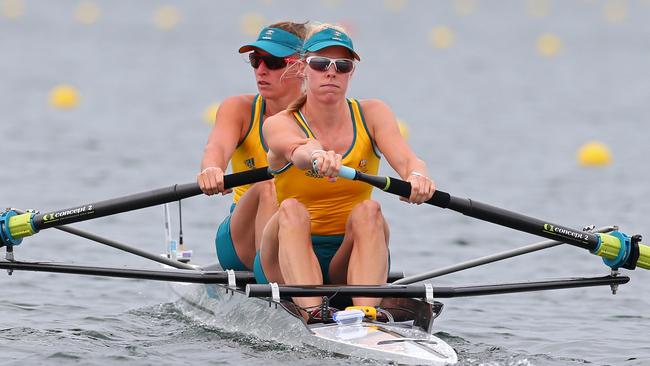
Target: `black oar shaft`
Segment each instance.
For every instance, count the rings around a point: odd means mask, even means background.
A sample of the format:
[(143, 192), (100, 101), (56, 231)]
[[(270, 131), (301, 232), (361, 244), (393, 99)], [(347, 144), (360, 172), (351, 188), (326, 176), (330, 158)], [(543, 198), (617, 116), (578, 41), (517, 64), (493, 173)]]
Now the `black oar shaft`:
[(37, 230), (98, 218), (110, 215), (144, 208), (198, 195), (202, 193), (197, 183), (188, 183), (186, 184), (176, 185), (149, 191), (78, 206), (65, 209), (48, 212), (35, 215), (33, 219), (34, 228)]
[[(43, 229), (106, 216), (180, 200), (201, 194), (201, 189), (197, 183), (186, 183), (149, 191), (69, 208), (35, 215), (32, 220), (35, 231)], [(225, 188), (229, 188), (254, 183), (272, 178), (272, 176), (268, 171), (267, 166), (248, 171), (226, 175), (224, 181)]]
[(599, 242), (598, 236), (594, 234), (569, 228), (497, 207), (466, 198), (451, 197), (448, 208), (466, 215), (472, 217), (504, 226), (514, 229), (554, 240), (559, 240), (592, 251), (598, 248)]
[[(535, 243), (518, 248), (466, 261), (453, 265), (403, 278), (393, 282), (388, 281), (395, 285), (400, 284), (410, 284), (426, 280), (472, 268), (510, 258), (553, 247), (564, 243), (560, 241), (550, 240)], [(593, 230), (593, 232), (604, 233), (610, 232), (619, 229), (614, 226), (608, 226), (599, 228)]]
[[(490, 222), (554, 240), (558, 240), (590, 250), (597, 249), (599, 238), (594, 234), (576, 230), (548, 222), (466, 198), (455, 197), (443, 191), (436, 190), (432, 198), (425, 202), (432, 205), (456, 211), (468, 216)], [(409, 197), (411, 190), (410, 183), (391, 177), (384, 177), (368, 175), (357, 171), (355, 179), (368, 183), (387, 192), (405, 197)]]
[[(642, 244), (640, 235), (629, 236), (618, 231), (611, 234), (595, 234), (566, 227), (465, 198), (454, 197), (445, 192), (436, 190), (432, 197), (427, 203), (438, 207), (451, 209), (469, 216), (550, 239), (559, 241), (589, 250), (594, 254), (603, 258), (604, 263), (613, 269), (623, 268), (632, 269), (639, 267), (650, 270), (650, 246)], [(340, 177), (366, 182), (387, 192), (409, 198), (411, 191), (411, 183), (395, 178), (370, 175), (355, 170), (349, 167), (343, 166), (339, 173)]]
[[(629, 282), (629, 276), (605, 276), (603, 277), (577, 278), (560, 279), (541, 281), (458, 287), (432, 287), (434, 298), (444, 298), (478, 296), (561, 289), (583, 287), (620, 285)], [(427, 297), (425, 285), (419, 284), (415, 285), (365, 286), (298, 286), (282, 285), (278, 286), (279, 295), (285, 297), (300, 297), (333, 296), (337, 295), (346, 296), (381, 297), (396, 297), (423, 298)], [(246, 286), (246, 292), (249, 297), (272, 297), (272, 285), (250, 284)]]
[[(82, 230), (69, 226), (54, 227), (56, 229), (100, 243), (121, 250), (170, 266), (179, 269), (190, 269), (195, 270), (196, 268), (188, 264), (184, 263), (164, 257), (159, 254), (148, 252), (133, 246), (100, 236), (99, 235)], [(27, 212), (15, 208), (16, 213), (23, 214)]]

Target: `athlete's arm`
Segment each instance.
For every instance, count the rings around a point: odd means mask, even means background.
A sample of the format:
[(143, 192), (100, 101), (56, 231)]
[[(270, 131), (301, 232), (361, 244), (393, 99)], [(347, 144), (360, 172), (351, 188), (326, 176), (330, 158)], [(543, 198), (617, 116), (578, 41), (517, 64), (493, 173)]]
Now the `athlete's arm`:
[(265, 140), (269, 147), (269, 163), (272, 169), (279, 169), (290, 162), (299, 169), (306, 170), (312, 168), (312, 161), (316, 159), (318, 172), (323, 175), (332, 178), (336, 177), (340, 169), (341, 156), (333, 151), (324, 151), (323, 147), (319, 141), (306, 137), (304, 133), (297, 124), (290, 112), (285, 111), (267, 119), (263, 126), (263, 132)]
[(404, 139), (400, 133), (396, 119), (391, 109), (383, 102), (379, 100), (365, 100), (360, 102), (363, 110), (367, 125), (378, 148), (387, 159), (392, 168), (405, 180), (409, 181), (412, 186), (412, 191), (408, 201), (412, 203), (421, 203), (431, 198), (435, 190), (435, 183), (429, 178), (427, 168), (425, 162), (418, 158)]
[(307, 138), (293, 119), (292, 115), (287, 111), (283, 111), (267, 119), (263, 125), (263, 136), (269, 148), (269, 163), (272, 169), (278, 169), (290, 162), (304, 170), (304, 156), (305, 149), (311, 147), (317, 149), (320, 144), (315, 140)]
[(228, 193), (231, 191), (224, 189), (223, 179), (224, 173), (227, 168), (228, 164), (245, 128), (245, 122), (250, 119), (250, 111), (253, 100), (253, 96), (249, 95), (241, 95), (228, 98), (222, 102), (217, 112), (214, 126), (208, 138), (204, 151), (203, 158), (201, 164), (201, 171), (197, 176), (197, 181), (202, 190), (206, 194), (211, 195), (217, 193)]

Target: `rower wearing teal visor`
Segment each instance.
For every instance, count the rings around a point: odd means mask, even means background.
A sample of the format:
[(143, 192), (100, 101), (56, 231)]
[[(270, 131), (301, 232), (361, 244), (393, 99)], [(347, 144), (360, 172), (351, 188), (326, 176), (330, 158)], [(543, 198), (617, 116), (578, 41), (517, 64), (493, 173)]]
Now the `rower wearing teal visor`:
[[(350, 38), (342, 28), (322, 24), (312, 30), (305, 43), (301, 66), (305, 77), (306, 94), (286, 110), (268, 119), (263, 128), (263, 136), (269, 147), (269, 165), (275, 172), (275, 185), (280, 209), (269, 221), (265, 229), (260, 253), (255, 263), (256, 278), (260, 283), (267, 281), (287, 284), (316, 285), (326, 283), (376, 285), (386, 283), (389, 266), (389, 229), (378, 202), (371, 200), (372, 187), (363, 183), (336, 178), (343, 164), (370, 174), (377, 174), (381, 153), (401, 177), (412, 184), (412, 194), (405, 200), (419, 204), (431, 198), (436, 186), (429, 177), (425, 163), (415, 155), (400, 133), (396, 119), (390, 108), (380, 100), (358, 100), (346, 97), (348, 87), (360, 58)], [(309, 311), (318, 311), (321, 298), (294, 298), (295, 303)], [(375, 307), (381, 299), (371, 298), (354, 298), (354, 305)], [(315, 159), (317, 170), (311, 169)]]
[[(267, 146), (261, 134), (263, 124), (266, 118), (285, 109), (290, 103), (300, 97), (302, 80), (298, 72), (298, 63), (306, 30), (305, 23), (281, 22), (262, 28), (256, 41), (238, 48), (240, 53), (247, 53), (254, 73), (258, 94), (246, 94), (229, 97), (221, 103), (216, 116), (215, 123), (207, 142), (197, 180), (203, 192), (208, 195), (231, 193), (230, 189), (224, 189), (224, 174), (230, 161), (234, 173), (267, 166)], [(230, 213), (219, 226), (215, 240), (218, 260), (224, 269), (243, 270), (252, 270), (256, 251), (259, 247), (263, 227), (278, 208), (272, 180), (259, 183), (235, 188)]]

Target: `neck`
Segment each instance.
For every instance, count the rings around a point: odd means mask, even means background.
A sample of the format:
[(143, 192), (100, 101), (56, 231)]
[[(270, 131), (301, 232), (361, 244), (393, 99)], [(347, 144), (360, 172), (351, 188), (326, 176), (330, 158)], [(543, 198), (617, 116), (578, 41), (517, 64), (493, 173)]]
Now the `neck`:
[(303, 93), (297, 88), (296, 90), (290, 93), (271, 99), (265, 99), (265, 115), (270, 116), (274, 115), (286, 109), (291, 103), (299, 98)]
[(344, 98), (333, 101), (322, 101), (312, 95), (308, 95), (307, 100), (303, 106), (302, 111), (311, 126), (327, 125), (332, 126), (347, 122), (348, 110), (347, 100)]

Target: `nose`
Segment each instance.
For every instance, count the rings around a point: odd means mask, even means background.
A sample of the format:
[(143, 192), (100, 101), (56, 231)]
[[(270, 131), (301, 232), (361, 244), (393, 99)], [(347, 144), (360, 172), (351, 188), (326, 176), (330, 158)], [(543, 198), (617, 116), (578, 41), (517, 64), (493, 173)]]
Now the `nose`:
[(331, 77), (335, 77), (337, 72), (335, 64), (332, 63), (328, 68), (326, 71), (326, 76)]
[(257, 69), (255, 69), (255, 72), (258, 74), (263, 74), (261, 75), (268, 73), (269, 69), (268, 68), (263, 60), (260, 60), (260, 62)]

